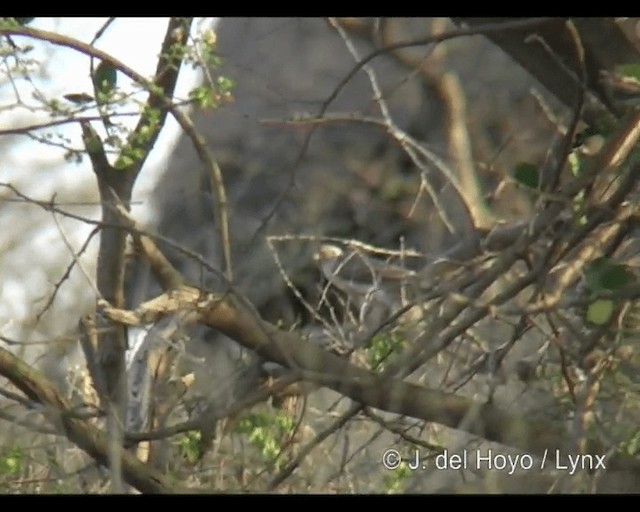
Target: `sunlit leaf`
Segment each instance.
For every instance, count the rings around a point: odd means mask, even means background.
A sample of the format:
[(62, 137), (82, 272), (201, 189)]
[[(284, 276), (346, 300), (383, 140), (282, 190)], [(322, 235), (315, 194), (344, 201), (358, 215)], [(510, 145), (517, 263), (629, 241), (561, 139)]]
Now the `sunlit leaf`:
[(114, 168), (120, 170), (126, 169), (131, 166), (135, 163), (135, 160), (131, 157), (127, 155), (121, 155), (117, 160), (114, 165)]
[(222, 76), (218, 76), (216, 81), (217, 85), (221, 92), (224, 92), (229, 91), (235, 87), (235, 82), (230, 78)]
[(616, 74), (621, 76), (628, 80), (632, 80), (636, 82), (640, 85), (640, 64), (630, 63), (632, 64), (625, 64), (616, 66), (615, 70)]
[(586, 314), (586, 320), (595, 325), (605, 325), (610, 321), (614, 308), (614, 302), (609, 299), (597, 299), (588, 306)]

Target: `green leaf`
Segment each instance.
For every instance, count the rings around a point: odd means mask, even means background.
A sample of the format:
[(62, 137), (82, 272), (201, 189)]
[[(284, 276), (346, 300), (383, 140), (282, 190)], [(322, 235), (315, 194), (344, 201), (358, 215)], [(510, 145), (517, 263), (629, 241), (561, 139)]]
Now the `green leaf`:
[(102, 61), (97, 67), (94, 72), (93, 78), (93, 82), (96, 92), (97, 98), (101, 95), (108, 96), (114, 91), (117, 83), (117, 71), (112, 65), (105, 61)]
[(125, 155), (121, 155), (116, 161), (114, 165), (114, 169), (122, 170), (126, 169), (131, 166), (135, 163), (135, 161), (131, 156)]
[(536, 189), (539, 187), (540, 179), (539, 170), (537, 166), (531, 163), (521, 162), (515, 166), (512, 174), (515, 181), (521, 185), (532, 189)]
[(618, 291), (627, 287), (636, 282), (636, 277), (626, 265), (614, 262), (607, 258), (601, 257), (590, 263), (585, 269), (585, 279), (587, 288), (593, 292), (597, 292), (605, 290), (610, 291)]
[(640, 430), (634, 432), (628, 440), (622, 444), (622, 449), (630, 455), (637, 455), (640, 451)]
[(574, 176), (579, 176), (580, 172), (582, 166), (580, 157), (574, 152), (571, 152), (568, 157), (568, 161), (571, 171)]
[(623, 77), (627, 80), (632, 80), (636, 82), (640, 85), (640, 64), (625, 64), (616, 66), (615, 73)]
[(586, 314), (586, 320), (591, 323), (599, 326), (607, 324), (610, 320), (614, 309), (614, 302), (609, 299), (597, 299), (588, 306)]
[(198, 86), (190, 91), (189, 94), (190, 98), (197, 104), (199, 108), (206, 109), (211, 108), (215, 106), (214, 96), (210, 88), (205, 86)]
[(89, 154), (93, 154), (99, 152), (103, 150), (103, 146), (100, 140), (96, 138), (92, 137), (93, 138), (88, 138), (85, 142), (85, 146), (87, 151)]
[(216, 82), (220, 92), (227, 92), (232, 90), (235, 86), (235, 82), (230, 78), (222, 76), (218, 76)]
[(200, 450), (201, 433), (197, 431), (192, 431), (184, 434), (178, 441), (182, 455), (189, 463), (193, 464), (198, 461), (201, 455)]
[(21, 447), (17, 446), (13, 446), (5, 453), (0, 456), (0, 475), (18, 475), (22, 469), (24, 458), (24, 453)]
[(374, 369), (380, 370), (384, 369), (384, 364), (392, 359), (394, 355), (404, 347), (405, 343), (402, 337), (395, 334), (382, 334), (374, 336), (371, 345), (367, 351), (367, 358), (369, 362)]

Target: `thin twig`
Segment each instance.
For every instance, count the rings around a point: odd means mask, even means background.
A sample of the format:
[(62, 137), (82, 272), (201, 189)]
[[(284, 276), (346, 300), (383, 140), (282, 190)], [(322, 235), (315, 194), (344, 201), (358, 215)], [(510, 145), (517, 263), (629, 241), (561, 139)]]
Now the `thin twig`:
[[(398, 141), (405, 151), (410, 157), (412, 161), (421, 171), (421, 179), (424, 187), (429, 194), (444, 224), (451, 233), (455, 233), (456, 230), (447, 212), (442, 204), (435, 190), (429, 181), (427, 176), (428, 170), (420, 161), (415, 152), (413, 147), (407, 144), (407, 134), (400, 130), (393, 120), (389, 109), (374, 71), (370, 66), (365, 64), (362, 67), (369, 79), (374, 94), (374, 98), (380, 109), (386, 130)], [(336, 22), (331, 22), (344, 41), (347, 48), (357, 63), (361, 60), (359, 53), (349, 36), (342, 26)], [(440, 160), (434, 157), (429, 160), (440, 163), (438, 169), (446, 169), (446, 174), (454, 188), (459, 191), (460, 186), (457, 179)], [(427, 151), (422, 154), (434, 156)]]
[(554, 21), (556, 18), (531, 18), (527, 19), (510, 21), (497, 23), (489, 23), (470, 28), (462, 29), (458, 29), (418, 39), (396, 43), (373, 51), (358, 62), (356, 66), (342, 79), (322, 106), (319, 115), (322, 116), (337, 97), (342, 90), (363, 67), (376, 57), (395, 50), (420, 46), (425, 46), (446, 41), (454, 38), (495, 33), (499, 33), (508, 30), (519, 30), (525, 28), (532, 28), (539, 25)]
[[(169, 111), (192, 142), (198, 156), (209, 171), (212, 181), (213, 191), (216, 196), (216, 219), (220, 237), (226, 276), (232, 277), (232, 269), (230, 236), (228, 224), (228, 211), (226, 194), (221, 171), (205, 140), (196, 130), (188, 115), (180, 110), (170, 99), (163, 95), (155, 95), (160, 107)], [(149, 91), (157, 90), (158, 86), (148, 80), (128, 66), (108, 53), (73, 38), (49, 31), (40, 30), (24, 27), (11, 27), (0, 30), (0, 34), (14, 35), (28, 37), (72, 49), (88, 56), (105, 62), (122, 73), (133, 81)]]
[(0, 409), (0, 419), (4, 420), (10, 423), (27, 429), (30, 431), (48, 435), (60, 436), (62, 434), (60, 432), (54, 429), (48, 428), (34, 422), (29, 421), (21, 419)]
[(69, 277), (73, 269), (77, 264), (80, 268), (87, 281), (92, 288), (97, 297), (99, 297), (99, 292), (96, 286), (88, 272), (80, 263), (79, 258), (87, 249), (91, 240), (99, 232), (99, 228), (93, 228), (85, 240), (77, 254), (74, 252), (70, 242), (65, 235), (60, 224), (55, 215), (55, 212), (52, 212), (55, 223), (61, 237), (72, 256), (72, 260), (59, 280), (54, 284), (54, 289), (42, 310), (35, 316), (38, 322), (41, 318), (51, 306), (55, 300), (56, 296), (62, 285)]
[(96, 33), (90, 43), (91, 46), (95, 45), (95, 44), (98, 40), (106, 31), (116, 19), (115, 17), (110, 17), (100, 28)]

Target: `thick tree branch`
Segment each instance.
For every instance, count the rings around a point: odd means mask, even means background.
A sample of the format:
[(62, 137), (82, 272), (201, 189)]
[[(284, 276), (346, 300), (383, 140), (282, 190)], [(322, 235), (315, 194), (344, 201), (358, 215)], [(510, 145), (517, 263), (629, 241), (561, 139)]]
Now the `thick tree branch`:
[[(113, 490), (118, 493), (123, 491), (120, 484), (120, 466), (127, 399), (127, 386), (125, 356), (127, 345), (126, 331), (122, 325), (115, 324), (104, 318), (96, 317), (85, 322), (85, 326), (91, 326), (83, 338), (83, 346), (88, 366), (102, 402), (107, 412), (107, 427), (110, 438), (109, 446), (110, 464), (112, 475)], [(133, 182), (126, 179), (126, 173), (113, 168), (108, 161), (101, 140), (89, 123), (82, 123), (83, 140), (97, 179), (102, 208), (102, 221), (108, 225), (101, 229), (97, 263), (97, 286), (101, 297), (115, 304), (124, 305), (124, 280), (126, 240), (127, 232), (119, 227), (120, 219), (115, 210), (116, 204), (123, 203), (128, 207), (131, 197)]]
[[(624, 34), (613, 18), (573, 18), (576, 27), (585, 50), (584, 62), (586, 83), (581, 83), (580, 71), (576, 65), (574, 46), (571, 35), (564, 27), (565, 19), (559, 18), (548, 23), (528, 26), (524, 25), (509, 31), (484, 32), (484, 35), (508, 54), (553, 94), (565, 105), (570, 108), (575, 105), (578, 96), (577, 87), (585, 87), (602, 105), (591, 104), (584, 112), (585, 120), (592, 125), (608, 114), (602, 106), (618, 115), (601, 83), (601, 71), (611, 72), (617, 65), (636, 63), (640, 62), (640, 55), (637, 50)], [(470, 29), (478, 28), (501, 21), (505, 23), (517, 21), (523, 22), (530, 18), (452, 18), (457, 23), (465, 23)]]
[[(39, 372), (5, 349), (0, 348), (0, 373), (10, 381), (30, 399), (42, 405), (48, 418), (55, 427), (61, 430), (70, 440), (96, 460), (101, 465), (108, 466), (109, 458), (109, 440), (105, 433), (91, 425), (85, 420), (79, 419), (72, 414), (70, 405), (58, 392)], [(171, 493), (176, 491), (163, 475), (139, 461), (132, 453), (123, 451), (121, 461), (123, 478), (129, 484), (144, 493)]]
[[(163, 316), (177, 311), (188, 312), (190, 323), (200, 322), (223, 333), (266, 359), (288, 367), (297, 372), (307, 381), (330, 388), (367, 406), (444, 425), (531, 453), (541, 455), (547, 450), (565, 448), (568, 440), (562, 426), (510, 413), (489, 403), (482, 403), (453, 394), (386, 377), (356, 366), (348, 361), (326, 351), (293, 332), (283, 331), (261, 319), (256, 312), (245, 305), (245, 301), (230, 294), (223, 295), (206, 293), (197, 288), (185, 286), (143, 304), (135, 311), (122, 311), (103, 303), (104, 312), (114, 320), (129, 324), (154, 322)], [(640, 462), (630, 457), (621, 456), (611, 459), (608, 468), (624, 467), (640, 474)], [(591, 446), (595, 453), (604, 453), (603, 447)]]

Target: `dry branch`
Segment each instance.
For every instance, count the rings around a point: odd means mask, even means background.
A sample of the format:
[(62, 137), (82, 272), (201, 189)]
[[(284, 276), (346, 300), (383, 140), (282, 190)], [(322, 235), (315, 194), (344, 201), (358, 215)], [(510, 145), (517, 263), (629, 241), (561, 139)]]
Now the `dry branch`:
[[(72, 412), (71, 406), (43, 375), (7, 350), (0, 348), (0, 373), (10, 381), (31, 400), (42, 405), (45, 413), (50, 422), (73, 442), (92, 457), (100, 464), (106, 467), (109, 463), (109, 444), (110, 440), (104, 432), (91, 425), (88, 420), (77, 418)], [(138, 460), (134, 454), (124, 451), (121, 458), (122, 477), (128, 484), (145, 493), (171, 493), (176, 491), (163, 475)]]
[[(438, 390), (430, 389), (398, 379), (378, 374), (356, 366), (342, 358), (326, 351), (294, 332), (284, 331), (262, 319), (246, 300), (234, 292), (223, 294), (209, 293), (199, 288), (184, 285), (143, 304), (134, 311), (119, 310), (103, 302), (103, 312), (115, 321), (131, 325), (154, 322), (166, 315), (181, 311), (190, 322), (199, 322), (226, 335), (265, 358), (295, 371), (306, 381), (332, 389), (366, 406), (444, 425), (534, 454), (543, 454), (546, 450), (566, 448), (568, 442), (564, 428), (545, 422), (510, 413), (490, 403), (483, 403)], [(640, 462), (630, 457), (620, 456), (611, 459), (606, 467), (613, 468), (620, 465), (640, 474)], [(605, 453), (602, 446), (591, 446), (592, 453)]]

